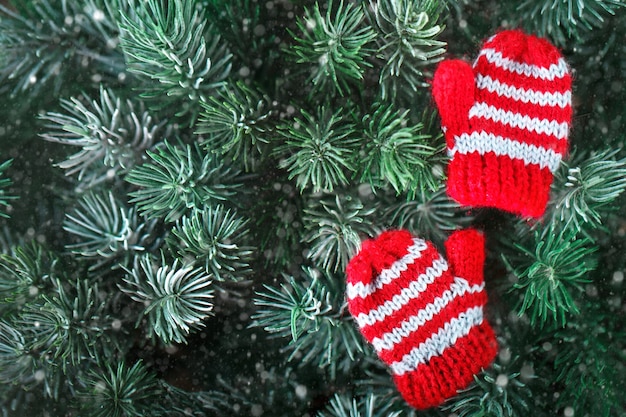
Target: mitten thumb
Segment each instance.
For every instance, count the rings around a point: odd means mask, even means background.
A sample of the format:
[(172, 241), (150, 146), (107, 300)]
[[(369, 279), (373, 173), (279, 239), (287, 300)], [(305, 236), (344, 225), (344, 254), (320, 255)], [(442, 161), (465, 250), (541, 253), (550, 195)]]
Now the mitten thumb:
[(481, 285), (484, 281), (485, 243), (483, 233), (471, 228), (454, 232), (445, 243), (445, 247), (449, 266), (454, 276), (460, 277), (466, 279), (470, 285)]
[(445, 129), (448, 148), (454, 147), (454, 135), (458, 135), (469, 130), (469, 110), (473, 106), (475, 99), (475, 87), (474, 74), (470, 64), (462, 60), (447, 60), (439, 64), (434, 76), (432, 87), (432, 94), (439, 111), (442, 125)]

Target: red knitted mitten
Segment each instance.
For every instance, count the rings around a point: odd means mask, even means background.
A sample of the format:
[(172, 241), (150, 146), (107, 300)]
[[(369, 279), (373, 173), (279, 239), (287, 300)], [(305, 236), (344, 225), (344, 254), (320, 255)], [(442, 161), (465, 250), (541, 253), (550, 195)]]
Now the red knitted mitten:
[(527, 217), (541, 217), (545, 210), (554, 173), (567, 150), (567, 138), (572, 115), (571, 98), (571, 78), (568, 67), (558, 50), (546, 40), (529, 35), (517, 30), (501, 31), (485, 42), (473, 67), (461, 60), (449, 60), (441, 63), (435, 73), (432, 90), (445, 133), (450, 161), (448, 172), (447, 190), (449, 195), (463, 205), (494, 207)]
[(497, 352), (497, 343), (493, 330), (483, 317), (483, 307), (486, 302), (483, 277), (484, 241), (483, 235), (473, 229), (453, 233), (445, 244), (449, 265), (430, 242), (414, 237), (405, 230), (383, 232), (378, 238), (364, 242), (361, 250), (347, 265), (347, 296), (349, 309), (364, 336), (374, 347), (381, 360), (389, 366), (396, 386), (403, 397), (412, 407), (423, 409), (439, 405), (473, 382), (473, 376), (491, 364)]

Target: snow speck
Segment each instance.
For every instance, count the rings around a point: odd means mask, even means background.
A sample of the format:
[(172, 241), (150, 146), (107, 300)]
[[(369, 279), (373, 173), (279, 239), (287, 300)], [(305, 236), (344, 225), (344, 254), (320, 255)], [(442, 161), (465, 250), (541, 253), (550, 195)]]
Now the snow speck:
[(305, 399), (307, 395), (307, 387), (301, 384), (298, 384), (295, 389), (295, 393), (298, 398), (301, 399)]
[(103, 11), (98, 9), (93, 12), (92, 17), (95, 21), (102, 21), (105, 19), (105, 15)]
[(507, 375), (503, 374), (499, 374), (496, 379), (496, 385), (501, 388), (506, 388), (507, 384), (508, 386), (509, 379)]
[(46, 375), (44, 370), (38, 370), (34, 373), (34, 377), (36, 381), (40, 382), (44, 380)]
[(565, 417), (573, 417), (574, 415), (574, 411), (573, 407), (569, 406), (565, 407), (565, 408), (563, 413)]
[(535, 374), (532, 364), (524, 364), (521, 369), (520, 372), (520, 378), (524, 381), (528, 381), (533, 378), (534, 378)]
[(623, 271), (614, 271), (612, 279), (613, 283), (618, 284), (622, 283), (624, 280), (624, 275)]
[(249, 70), (251, 69), (246, 66), (243, 66), (239, 71), (239, 75), (242, 77), (247, 77), (249, 76), (251, 71)]
[(122, 325), (122, 324), (121, 320), (117, 319), (114, 319), (111, 324), (112, 329), (116, 331), (118, 331), (121, 329)]
[(261, 405), (259, 404), (255, 404), (251, 406), (250, 412), (253, 417), (261, 416), (263, 413), (263, 409)]
[(253, 30), (253, 34), (256, 36), (260, 37), (264, 35), (265, 35), (266, 31), (265, 26), (264, 26), (260, 24), (256, 26), (255, 27)]
[(29, 287), (29, 295), (33, 297), (38, 295), (39, 291), (38, 287), (37, 287), (33, 285)]
[(510, 349), (508, 348), (503, 348), (499, 353), (499, 358), (502, 363), (506, 363), (510, 362), (512, 354)]
[(31, 84), (35, 84), (37, 82), (37, 78), (34, 74), (29, 77), (29, 83)]

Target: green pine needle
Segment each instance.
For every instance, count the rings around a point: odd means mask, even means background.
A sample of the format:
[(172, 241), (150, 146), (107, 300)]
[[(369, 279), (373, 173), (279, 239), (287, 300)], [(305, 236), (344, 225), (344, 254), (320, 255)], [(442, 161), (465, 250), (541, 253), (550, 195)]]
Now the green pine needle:
[(155, 222), (151, 221), (144, 222), (140, 220), (134, 208), (127, 208), (110, 192), (101, 194), (91, 193), (84, 195), (75, 209), (67, 213), (63, 226), (65, 230), (78, 238), (78, 242), (66, 245), (67, 249), (82, 256), (95, 259), (96, 263), (92, 269), (122, 257), (127, 258), (134, 252), (140, 252), (145, 250), (144, 244), (151, 235)]
[(567, 322), (567, 314), (578, 314), (579, 310), (575, 297), (571, 294), (571, 290), (582, 291), (582, 284), (589, 282), (588, 273), (596, 268), (596, 259), (592, 256), (597, 249), (588, 238), (581, 238), (566, 230), (559, 232), (553, 229), (543, 234), (538, 231), (534, 233), (534, 239), (529, 248), (515, 243), (515, 247), (519, 252), (519, 258), (515, 265), (503, 255), (504, 260), (508, 268), (520, 279), (514, 286), (514, 290), (524, 290), (524, 296), (523, 301), (519, 307), (519, 314), (529, 313), (531, 324), (541, 326), (551, 322), (563, 327)]
[(45, 140), (79, 148), (81, 149), (57, 165), (66, 170), (67, 175), (78, 174), (78, 180), (84, 180), (86, 174), (91, 174), (93, 182), (99, 182), (125, 172), (138, 162), (146, 149), (150, 148), (158, 137), (165, 134), (163, 123), (156, 121), (144, 108), (143, 103), (128, 99), (122, 100), (112, 90), (101, 87), (99, 99), (83, 98), (74, 98), (60, 101), (65, 113), (49, 112), (40, 117), (49, 122), (47, 126), (49, 130), (42, 136)]
[[(256, 298), (255, 303), (260, 308), (252, 318), (255, 322), (255, 326), (261, 327), (265, 330), (280, 337), (290, 337), (294, 343), (305, 333), (319, 330), (320, 323), (326, 314), (332, 311), (329, 295), (324, 287), (315, 279), (308, 287), (304, 287), (292, 277), (284, 276), (285, 280), (290, 280), (285, 284), (281, 284), (280, 289), (265, 285), (266, 292), (256, 294), (263, 298)], [(315, 272), (311, 270), (305, 270), (305, 274), (315, 277)]]
[(267, 97), (240, 82), (233, 84), (229, 84), (214, 97), (210, 97), (207, 102), (202, 102), (203, 111), (200, 116), (196, 133), (209, 136), (201, 138), (201, 145), (205, 147), (208, 152), (216, 152), (224, 154), (231, 154), (233, 161), (243, 157), (243, 164), (247, 167), (262, 154), (263, 145), (269, 142), (268, 132), (271, 128), (270, 121), (274, 114)]
[(358, 402), (356, 398), (351, 398), (344, 394), (335, 394), (323, 411), (316, 416), (321, 417), (397, 417), (402, 415), (402, 411), (390, 411), (391, 403), (377, 399), (375, 395), (370, 394), (360, 399)]
[(459, 394), (448, 401), (444, 409), (450, 411), (459, 417), (489, 416), (508, 417), (523, 417), (528, 416), (529, 407), (532, 402), (532, 392), (526, 383), (520, 379), (520, 372), (513, 372), (509, 370), (515, 362), (504, 366), (496, 362), (489, 369), (474, 377), (475, 383), (463, 390)]
[[(10, 159), (0, 164), (0, 205), (6, 208), (10, 205), (9, 201), (19, 197), (8, 194), (5, 189), (12, 185), (13, 183), (11, 179), (4, 176), (7, 170), (11, 165), (14, 160)], [(0, 211), (0, 217), (8, 218), (10, 216), (3, 211)]]
[(354, 164), (361, 167), (360, 181), (366, 181), (378, 189), (388, 182), (398, 194), (407, 192), (415, 193), (416, 189), (428, 189), (432, 191), (438, 188), (439, 182), (433, 175), (432, 163), (435, 162), (434, 155), (442, 152), (443, 144), (438, 149), (428, 144), (432, 139), (430, 135), (422, 133), (423, 129), (423, 124), (411, 125), (407, 118), (408, 110), (402, 113), (397, 112), (391, 105), (384, 106), (379, 103), (372, 106), (377, 109), (374, 113), (363, 118), (364, 130), (362, 152), (358, 154), (358, 159)]
[(332, 196), (312, 199), (309, 206), (305, 211), (304, 223), (306, 232), (305, 241), (311, 244), (308, 256), (324, 270), (331, 273), (345, 270), (347, 264), (360, 248), (362, 238), (375, 236), (379, 231), (374, 220), (372, 219), (375, 209), (366, 207), (359, 199), (348, 195), (336, 195), (334, 199)]
[(428, 74), (423, 71), (427, 67), (431, 66), (443, 59), (446, 43), (437, 39), (444, 30), (444, 25), (438, 24), (443, 8), (443, 2), (435, 0), (398, 0), (380, 1), (370, 0), (370, 19), (375, 26), (380, 38), (378, 54), (382, 57), (384, 63), (380, 75), (380, 82), (383, 98), (393, 97), (407, 89), (411, 92), (416, 92), (419, 88), (428, 86), (425, 80)]
[(90, 416), (97, 417), (141, 417), (152, 414), (155, 410), (155, 405), (159, 402), (162, 392), (157, 381), (156, 375), (148, 370), (142, 361), (138, 361), (131, 368), (122, 361), (116, 365), (108, 363), (100, 369), (93, 369), (86, 375), (81, 377), (82, 389), (79, 395), (82, 399), (82, 406), (83, 412)]
[(15, 98), (27, 93), (42, 97), (46, 100), (50, 97), (58, 97), (61, 88), (73, 88), (78, 80), (92, 84), (92, 79), (105, 80), (116, 80), (124, 67), (123, 58), (114, 46), (118, 35), (118, 27), (108, 14), (109, 9), (93, 0), (85, 1), (63, 1), (41, 0), (36, 2), (30, 1), (11, 1), (12, 9), (0, 4), (0, 63), (0, 93)]
[(46, 352), (66, 372), (67, 367), (76, 366), (84, 361), (97, 360), (102, 357), (109, 357), (119, 348), (112, 333), (113, 318), (107, 313), (106, 294), (100, 292), (97, 283), (84, 279), (69, 283), (64, 283), (54, 278), (54, 293), (47, 295), (43, 295), (40, 302), (27, 304), (14, 323), (25, 329), (25, 338), (29, 341), (28, 350)]
[(434, 192), (419, 190), (413, 198), (407, 201), (400, 201), (389, 205), (385, 212), (385, 216), (389, 219), (389, 223), (397, 227), (415, 231), (427, 239), (443, 242), (452, 231), (466, 227), (471, 224), (474, 217), (469, 211), (463, 210), (459, 204), (447, 196), (445, 186)]
[(154, 151), (147, 151), (149, 159), (147, 163), (135, 167), (126, 177), (126, 181), (142, 188), (130, 193), (132, 203), (136, 203), (141, 214), (151, 218), (162, 218), (167, 222), (174, 222), (193, 208), (201, 208), (208, 204), (233, 200), (242, 184), (236, 181), (240, 171), (231, 164), (227, 166), (222, 163), (216, 155), (203, 153), (197, 144), (193, 146), (180, 144), (176, 146), (166, 141)]
[(30, 244), (14, 248), (13, 253), (0, 255), (0, 317), (5, 309), (15, 309), (23, 307), (27, 302), (31, 301), (52, 287), (52, 279), (57, 276), (58, 259), (53, 253), (46, 250), (40, 245), (34, 242)]
[(17, 328), (4, 321), (0, 321), (0, 383), (8, 385), (17, 383), (24, 384), (24, 379), (32, 375), (33, 369), (35, 366), (35, 359), (29, 354), (24, 337)]
[(251, 272), (249, 263), (255, 251), (253, 247), (247, 245), (249, 238), (248, 221), (239, 216), (234, 212), (220, 205), (213, 207), (207, 207), (202, 210), (193, 210), (190, 215), (184, 216), (176, 223), (169, 241), (172, 247), (177, 248), (180, 256), (185, 259), (193, 259), (196, 264), (201, 264), (207, 274), (211, 274), (218, 281), (232, 280), (237, 281), (242, 279)]
[(605, 19), (611, 15), (615, 15), (618, 10), (626, 6), (622, 0), (525, 0), (517, 5), (517, 9), (522, 16), (528, 17), (521, 20), (532, 32), (542, 36), (552, 38), (561, 45), (566, 45), (568, 38), (580, 38), (583, 33), (603, 26)]
[(571, 164), (564, 163), (563, 168), (557, 171), (555, 181), (555, 196), (550, 203), (550, 208), (552, 212), (553, 222), (563, 222), (563, 228), (572, 228), (580, 230), (587, 226), (594, 228), (602, 226), (603, 213), (611, 209), (611, 204), (626, 190), (626, 157), (615, 161), (614, 157), (619, 151), (609, 149), (591, 155), (582, 161), (578, 157)]
[(259, 310), (252, 316), (252, 327), (261, 327), (278, 337), (287, 338), (291, 341), (286, 349), (291, 350), (290, 361), (297, 357), (301, 364), (316, 362), (319, 367), (330, 367), (331, 375), (339, 368), (347, 372), (352, 366), (357, 354), (365, 351), (364, 343), (353, 322), (342, 314), (342, 307), (344, 303), (343, 288), (338, 285), (338, 279), (329, 278), (312, 268), (304, 268), (298, 277), (283, 275), (285, 282), (278, 288), (264, 284), (265, 292), (258, 292), (254, 301)]
[(147, 99), (157, 109), (176, 106), (174, 112), (178, 117), (189, 115), (189, 123), (193, 125), (199, 111), (199, 101), (206, 101), (210, 95), (223, 86), (231, 68), (231, 55), (226, 46), (207, 24), (202, 8), (197, 7), (196, 2), (180, 0), (152, 0), (142, 1), (128, 0), (133, 6), (134, 15), (123, 15), (120, 38), (121, 46), (126, 56), (129, 70), (146, 80), (141, 89), (141, 96)]
[(575, 410), (586, 410), (590, 415), (602, 417), (625, 415), (626, 409), (624, 394), (626, 387), (624, 376), (626, 369), (626, 350), (618, 348), (626, 345), (626, 335), (623, 330), (623, 314), (604, 311), (599, 299), (593, 299), (582, 306), (584, 320), (578, 320), (548, 336), (553, 340), (558, 340), (559, 344), (552, 347), (555, 352), (554, 366), (555, 380), (563, 389), (557, 401), (560, 408), (571, 407)]
[(372, 66), (365, 60), (374, 52), (368, 45), (376, 36), (371, 27), (363, 24), (364, 16), (362, 8), (351, 3), (344, 7), (344, 2), (341, 0), (338, 7), (334, 7), (332, 1), (328, 2), (325, 17), (322, 16), (319, 3), (316, 3), (312, 10), (306, 9), (304, 18), (297, 19), (297, 24), (300, 34), (291, 33), (297, 43), (287, 51), (295, 55), (298, 63), (305, 64), (311, 69), (311, 80), (314, 86), (314, 91), (331, 91), (333, 87), (341, 96), (349, 90), (349, 84), (362, 80), (365, 66)]
[(355, 140), (353, 136), (353, 125), (342, 121), (341, 108), (332, 114), (327, 106), (319, 107), (316, 115), (312, 115), (302, 110), (303, 119), (296, 118), (287, 125), (279, 126), (279, 133), (285, 137), (285, 144), (278, 149), (279, 155), (284, 156), (279, 165), (289, 171), (289, 179), (296, 178), (296, 184), (301, 192), (310, 186), (315, 193), (323, 190), (333, 191), (337, 185), (348, 185), (348, 173), (354, 172), (352, 157), (355, 151)]
[[(208, 275), (200, 268), (195, 268), (191, 265), (180, 265), (177, 258), (170, 267), (163, 258), (159, 264), (155, 265), (155, 260), (149, 255), (136, 258), (134, 267), (124, 278), (124, 284), (119, 287), (134, 300), (144, 306), (143, 315), (148, 317), (148, 324), (152, 335), (158, 337), (164, 344), (177, 343), (186, 343), (187, 336), (194, 330), (204, 326), (203, 321), (211, 315), (213, 307), (212, 300), (214, 291), (211, 287), (212, 277)], [(142, 322), (138, 321), (137, 326)]]

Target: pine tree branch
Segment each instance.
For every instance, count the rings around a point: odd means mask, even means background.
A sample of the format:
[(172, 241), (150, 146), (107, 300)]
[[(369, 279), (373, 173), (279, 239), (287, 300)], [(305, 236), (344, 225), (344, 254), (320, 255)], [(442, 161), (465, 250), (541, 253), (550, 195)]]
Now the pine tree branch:
[(343, 291), (337, 287), (337, 281), (328, 278), (311, 268), (303, 268), (301, 275), (297, 277), (284, 275), (285, 282), (278, 288), (265, 285), (265, 291), (258, 293), (254, 301), (259, 308), (252, 318), (252, 326), (261, 327), (278, 337), (287, 338), (291, 341), (284, 349), (291, 351), (289, 359), (298, 358), (300, 364), (315, 363), (321, 367), (329, 367), (333, 376), (339, 368), (345, 372), (353, 367), (353, 363), (357, 353), (363, 353), (365, 349), (363, 342), (352, 321), (343, 314), (344, 304)]
[(544, 234), (539, 231), (534, 233), (534, 241), (529, 242), (529, 247), (515, 244), (518, 253), (511, 258), (503, 255), (503, 259), (509, 270), (515, 274), (520, 280), (514, 284), (514, 290), (524, 290), (524, 298), (518, 309), (520, 315), (529, 312), (531, 323), (542, 326), (548, 323), (563, 326), (567, 323), (569, 314), (579, 314), (579, 309), (576, 302), (576, 297), (571, 294), (571, 290), (582, 291), (582, 284), (589, 282), (588, 273), (595, 269), (597, 261), (594, 255), (598, 248), (592, 245), (592, 241), (587, 238), (576, 237), (576, 233), (566, 229), (561, 231), (552, 228)]
[(228, 155), (232, 160), (241, 160), (248, 171), (255, 165), (257, 160), (268, 153), (265, 145), (269, 143), (273, 128), (273, 119), (276, 112), (271, 106), (269, 97), (260, 93), (242, 82), (229, 84), (216, 95), (201, 103), (203, 110), (200, 116), (196, 131), (197, 134), (209, 136), (202, 137), (200, 143), (209, 152), (215, 152)]
[(373, 53), (371, 42), (376, 36), (372, 28), (363, 23), (365, 16), (361, 7), (348, 2), (344, 8), (344, 1), (340, 0), (339, 5), (335, 6), (331, 0), (328, 4), (324, 17), (317, 2), (312, 9), (305, 8), (304, 17), (296, 19), (299, 33), (291, 33), (296, 44), (285, 52), (294, 55), (297, 63), (306, 65), (310, 70), (310, 80), (313, 84), (312, 94), (324, 91), (344, 95), (349, 91), (350, 85), (363, 79), (364, 67), (371, 66), (366, 60)]
[(140, 88), (141, 96), (147, 100), (154, 109), (167, 109), (193, 126), (200, 110), (199, 101), (207, 101), (209, 96), (222, 87), (231, 70), (231, 55), (226, 46), (210, 26), (201, 9), (197, 8), (195, 2), (178, 0), (151, 0), (145, 1), (127, 0), (135, 12), (133, 16), (124, 13), (120, 26), (121, 30), (120, 36), (121, 46), (126, 58), (129, 70), (143, 79), (144, 83)]
[(412, 125), (408, 119), (408, 110), (402, 113), (394, 110), (393, 106), (380, 103), (375, 103), (372, 108), (377, 109), (371, 114), (365, 115), (362, 120), (364, 127), (362, 144), (364, 149), (355, 156), (355, 165), (360, 166), (360, 181), (366, 181), (376, 188), (380, 188), (387, 184), (391, 185), (398, 194), (405, 193), (415, 194), (417, 189), (433, 191), (439, 187), (439, 182), (433, 174), (433, 165), (439, 162), (435, 156), (443, 152), (443, 143), (437, 147), (433, 147), (429, 143), (433, 143), (431, 136), (423, 132), (423, 124)]
[(366, 237), (373, 237), (380, 231), (373, 220), (370, 220), (375, 212), (374, 208), (365, 206), (360, 199), (349, 195), (336, 195), (334, 199), (331, 194), (326, 196), (316, 196), (304, 211), (304, 224), (306, 232), (303, 239), (311, 244), (308, 256), (326, 272), (332, 273), (344, 271), (350, 258), (354, 256), (360, 248), (362, 239)]
[(204, 271), (219, 281), (231, 280), (236, 281), (241, 280), (252, 272), (249, 263), (253, 258), (256, 249), (248, 245), (250, 239), (247, 219), (241, 217), (236, 213), (219, 205), (214, 207), (206, 207), (202, 210), (194, 209), (189, 216), (185, 215), (176, 223), (169, 241), (171, 247), (176, 250), (182, 259), (193, 259), (195, 264), (203, 264)]
[(96, 269), (106, 265), (116, 268), (127, 264), (136, 253), (146, 251), (148, 243), (153, 239), (153, 232), (157, 221), (140, 219), (134, 208), (128, 208), (113, 196), (112, 192), (101, 192), (97, 194), (91, 193), (84, 195), (76, 208), (67, 214), (63, 226), (64, 230), (77, 237), (79, 242), (66, 245), (66, 248), (74, 253), (96, 261), (89, 269)]
[(131, 202), (136, 204), (141, 214), (150, 218), (162, 218), (167, 222), (174, 222), (193, 208), (201, 208), (207, 205), (227, 201), (235, 203), (238, 189), (243, 186), (239, 180), (240, 171), (232, 164), (227, 166), (214, 155), (201, 152), (198, 145), (193, 146), (180, 144), (174, 145), (166, 141), (162, 145), (151, 151), (146, 152), (149, 158), (147, 163), (135, 167), (126, 177), (126, 181), (141, 188), (128, 194), (132, 197)]
[(82, 400), (81, 404), (83, 412), (91, 416), (98, 417), (141, 417), (149, 414), (156, 416), (165, 415), (165, 410), (155, 410), (154, 404), (157, 404), (162, 392), (157, 382), (156, 375), (150, 372), (140, 360), (131, 367), (122, 361), (116, 365), (108, 363), (103, 365), (101, 370), (95, 369), (81, 378), (84, 389), (78, 394)]
[(529, 30), (541, 36), (553, 38), (559, 44), (566, 45), (569, 38), (580, 38), (583, 33), (601, 27), (605, 22), (605, 18), (614, 14), (626, 5), (621, 0), (525, 0), (517, 5), (517, 10), (521, 15), (521, 20)]
[(439, 61), (443, 58), (445, 42), (440, 41), (436, 38), (442, 33), (444, 26), (437, 23), (443, 11), (442, 2), (434, 0), (400, 0), (380, 1), (370, 0), (370, 20), (378, 33), (379, 47), (376, 55), (382, 56), (383, 66), (380, 73), (379, 82), (383, 99), (394, 98), (399, 94), (416, 93), (420, 87), (425, 87), (429, 85), (424, 81), (428, 74), (425, 70)]
[(302, 193), (307, 187), (312, 187), (313, 192), (326, 191), (333, 191), (336, 186), (348, 184), (348, 174), (355, 171), (351, 156), (355, 153), (354, 125), (343, 121), (341, 108), (332, 114), (328, 106), (322, 106), (317, 109), (317, 114), (312, 115), (302, 110), (303, 119), (296, 118), (289, 124), (280, 125), (278, 131), (285, 139), (285, 143), (277, 149), (277, 154), (282, 158), (278, 166), (289, 170), (289, 179), (296, 178), (296, 184)]
[[(60, 101), (65, 113), (51, 112), (44, 114), (41, 118), (49, 122), (46, 127), (50, 130), (40, 136), (48, 141), (81, 148), (79, 151), (58, 164), (69, 175), (78, 174), (78, 180), (88, 184), (96, 184), (102, 182), (103, 178), (110, 178), (126, 172), (136, 164), (147, 149), (151, 148), (155, 141), (171, 133), (171, 126), (165, 127), (165, 122), (154, 119), (152, 115), (145, 110), (143, 102), (119, 98), (114, 91), (101, 87), (99, 100), (87, 97), (83, 99), (75, 98)], [(90, 173), (90, 178), (85, 178), (86, 173)]]
[[(133, 269), (128, 271), (120, 288), (124, 292), (128, 294), (133, 300), (144, 305), (143, 315), (147, 316), (150, 335), (158, 337), (163, 343), (186, 343), (186, 338), (192, 331), (204, 326), (203, 320), (210, 316), (213, 308), (212, 300), (213, 296), (212, 279), (199, 268), (194, 269), (192, 265), (180, 265), (177, 258), (170, 267), (162, 258), (160, 264), (155, 265), (155, 260), (149, 254), (141, 257), (137, 257)], [(140, 316), (137, 326), (142, 322)]]

